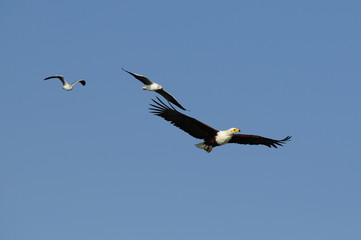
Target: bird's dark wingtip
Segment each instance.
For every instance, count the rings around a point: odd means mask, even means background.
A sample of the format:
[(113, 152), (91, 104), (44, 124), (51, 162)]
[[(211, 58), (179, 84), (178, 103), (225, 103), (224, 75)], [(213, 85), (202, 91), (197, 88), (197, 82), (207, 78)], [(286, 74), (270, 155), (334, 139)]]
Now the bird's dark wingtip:
[(271, 143), (272, 147), (278, 148), (278, 146), (283, 146), (286, 142), (290, 140), (292, 136), (288, 136), (283, 139), (273, 143), (272, 145)]
[(284, 142), (289, 141), (292, 137), (293, 136), (288, 136), (280, 141)]
[(168, 105), (167, 105), (160, 99), (156, 96), (156, 97), (159, 102), (155, 101), (157, 100), (151, 99), (156, 105), (156, 106), (152, 104), (150, 104), (151, 106), (156, 107), (160, 109), (170, 109)]
[(176, 107), (177, 106), (181, 109), (185, 111), (189, 111), (183, 107), (184, 106), (178, 105), (176, 103)]
[(122, 67), (121, 68), (122, 70), (127, 73), (134, 76), (135, 75), (131, 72), (130, 72)]

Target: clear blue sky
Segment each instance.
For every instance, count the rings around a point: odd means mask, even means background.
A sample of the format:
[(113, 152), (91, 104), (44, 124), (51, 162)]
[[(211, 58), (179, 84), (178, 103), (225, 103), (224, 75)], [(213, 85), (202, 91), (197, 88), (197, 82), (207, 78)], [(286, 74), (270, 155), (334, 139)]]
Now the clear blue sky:
[[(112, 240), (119, 239), (182, 240), (217, 240), (222, 239), (273, 240), (357, 240), (361, 239), (361, 141), (361, 109), (361, 1), (316, 0), (294, 1), (279, 0), (237, 1), (91, 1), (1, 0), (0, 5), (0, 79), (1, 83), (0, 192), (0, 239), (9, 240)], [(121, 70), (121, 67), (146, 76), (164, 86), (190, 111), (185, 113), (218, 129), (239, 128), (245, 133), (280, 139), (292, 134), (292, 141), (279, 149), (231, 144), (216, 148), (209, 154), (195, 147), (197, 140), (158, 117), (151, 115), (147, 108), (154, 93), (141, 91), (142, 84)], [(63, 91), (59, 80), (42, 81), (46, 77), (61, 73), (70, 81), (85, 79), (87, 86), (77, 85), (72, 92)]]

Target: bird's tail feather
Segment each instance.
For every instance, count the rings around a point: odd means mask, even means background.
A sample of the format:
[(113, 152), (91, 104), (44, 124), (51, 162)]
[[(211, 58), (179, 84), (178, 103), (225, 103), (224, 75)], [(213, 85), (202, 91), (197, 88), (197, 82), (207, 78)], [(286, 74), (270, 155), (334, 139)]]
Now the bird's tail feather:
[(195, 145), (195, 146), (208, 152), (208, 153), (212, 151), (213, 147), (209, 145), (207, 145), (203, 142), (196, 144)]

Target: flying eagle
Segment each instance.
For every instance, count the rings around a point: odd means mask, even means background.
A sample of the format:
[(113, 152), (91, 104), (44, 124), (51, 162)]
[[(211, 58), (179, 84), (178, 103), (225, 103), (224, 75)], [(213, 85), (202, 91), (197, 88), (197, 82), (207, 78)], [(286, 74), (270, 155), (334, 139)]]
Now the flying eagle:
[(140, 81), (146, 86), (142, 87), (143, 90), (154, 91), (163, 96), (167, 101), (172, 103), (177, 106), (183, 110), (186, 110), (171, 94), (164, 90), (162, 86), (158, 84), (153, 82), (146, 77), (142, 75), (136, 74), (128, 71), (122, 68), (122, 70), (128, 73)]
[(59, 81), (61, 81), (63, 85), (63, 89), (68, 90), (66, 91), (70, 91), (72, 90), (74, 85), (78, 82), (79, 82), (84, 86), (86, 85), (86, 81), (84, 80), (78, 80), (70, 84), (68, 84), (64, 77), (65, 76), (59, 75), (53, 75), (55, 76), (51, 76), (44, 79), (45, 80), (51, 79), (53, 78), (57, 78), (61, 80)]
[(231, 128), (227, 130), (221, 131), (215, 129), (205, 124), (194, 118), (188, 116), (179, 112), (171, 105), (171, 107), (168, 106), (157, 97), (158, 101), (152, 100), (155, 104), (149, 104), (154, 108), (149, 108), (153, 114), (161, 117), (167, 121), (171, 122), (175, 126), (186, 132), (192, 136), (198, 139), (202, 139), (205, 141), (194, 145), (195, 146), (208, 152), (211, 152), (214, 147), (226, 144), (227, 143), (233, 143), (255, 145), (264, 145), (271, 148), (272, 147), (276, 148), (283, 145), (287, 141), (292, 137), (288, 136), (281, 140), (276, 140), (254, 135), (234, 134), (241, 131), (236, 128)]

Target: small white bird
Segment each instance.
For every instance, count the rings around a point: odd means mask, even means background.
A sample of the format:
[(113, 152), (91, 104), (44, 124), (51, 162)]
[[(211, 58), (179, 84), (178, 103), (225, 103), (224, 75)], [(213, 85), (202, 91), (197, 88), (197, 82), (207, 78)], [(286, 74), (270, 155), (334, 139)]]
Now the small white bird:
[(146, 86), (142, 87), (143, 90), (154, 91), (163, 96), (167, 101), (172, 103), (174, 104), (183, 110), (186, 110), (171, 94), (164, 90), (162, 86), (158, 84), (153, 82), (146, 77), (142, 75), (136, 74), (128, 71), (122, 68), (122, 70), (128, 73), (140, 81)]
[(44, 80), (53, 79), (51, 78), (56, 78), (60, 79), (60, 80), (63, 84), (63, 89), (69, 91), (71, 91), (72, 90), (74, 85), (78, 82), (79, 82), (84, 86), (86, 85), (86, 81), (84, 80), (78, 80), (70, 84), (68, 83), (67, 82), (62, 75), (53, 75), (55, 76), (51, 76), (44, 79)]

